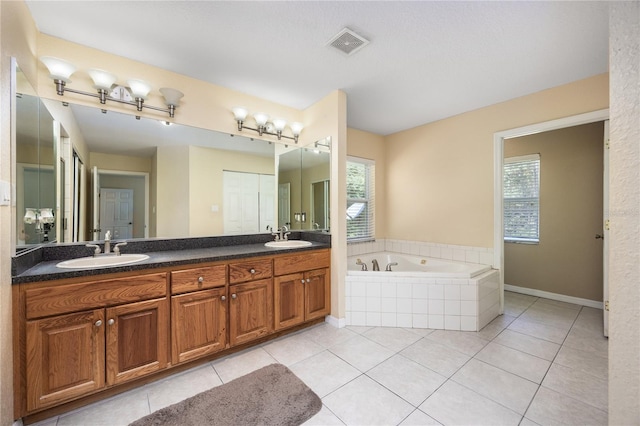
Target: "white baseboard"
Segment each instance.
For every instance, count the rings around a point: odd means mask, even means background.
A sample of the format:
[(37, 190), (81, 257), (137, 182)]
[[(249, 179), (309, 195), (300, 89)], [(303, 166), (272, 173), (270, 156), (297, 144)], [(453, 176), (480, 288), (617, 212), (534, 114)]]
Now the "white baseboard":
[(564, 295), (540, 290), (521, 287), (512, 285), (504, 284), (504, 289), (507, 291), (545, 298), (558, 301), (580, 305), (599, 309), (603, 309), (603, 303), (597, 301)]
[(346, 327), (346, 318), (337, 318), (333, 316), (329, 315), (325, 317), (325, 322), (329, 323), (331, 325), (337, 328), (342, 328)]

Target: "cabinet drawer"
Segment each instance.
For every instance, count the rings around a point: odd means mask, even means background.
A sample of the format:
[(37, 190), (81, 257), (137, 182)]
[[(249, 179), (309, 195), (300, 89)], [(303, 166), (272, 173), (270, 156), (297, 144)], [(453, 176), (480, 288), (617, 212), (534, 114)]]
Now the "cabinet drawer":
[(329, 267), (330, 263), (330, 254), (329, 250), (318, 250), (320, 251), (301, 252), (297, 254), (274, 258), (274, 274), (277, 276), (295, 273), (309, 270)]
[(109, 280), (95, 281), (44, 288), (26, 290), (25, 294), (26, 304), (26, 318), (30, 319), (97, 308), (106, 306), (138, 301), (166, 296), (166, 273), (157, 273)]
[(272, 263), (271, 259), (258, 259), (244, 262), (233, 263), (229, 264), (229, 282), (232, 284), (272, 277)]
[(216, 266), (197, 268), (171, 272), (171, 294), (175, 294), (223, 286), (226, 284), (226, 265), (218, 265)]

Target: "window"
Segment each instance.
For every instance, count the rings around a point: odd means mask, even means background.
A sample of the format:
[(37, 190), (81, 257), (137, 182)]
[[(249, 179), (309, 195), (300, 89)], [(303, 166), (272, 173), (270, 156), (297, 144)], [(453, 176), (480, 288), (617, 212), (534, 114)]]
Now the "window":
[(373, 239), (375, 237), (374, 214), (374, 198), (375, 193), (374, 188), (375, 162), (368, 160), (352, 157), (348, 157), (347, 162), (347, 239), (352, 241), (357, 240)]
[(540, 154), (534, 154), (525, 156), (506, 158), (504, 162), (504, 240), (514, 242), (539, 243), (539, 206), (540, 172)]

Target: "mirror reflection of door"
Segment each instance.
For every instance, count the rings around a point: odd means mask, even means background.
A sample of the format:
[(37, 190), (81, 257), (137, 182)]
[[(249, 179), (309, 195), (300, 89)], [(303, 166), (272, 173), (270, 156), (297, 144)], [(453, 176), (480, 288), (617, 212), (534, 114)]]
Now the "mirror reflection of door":
[(223, 171), (223, 225), (225, 234), (242, 234), (267, 232), (269, 227), (274, 227), (275, 198), (274, 189), (275, 176), (271, 175), (230, 171)]
[(280, 183), (278, 186), (278, 226), (281, 227), (284, 225), (291, 227), (290, 210), (290, 183)]
[(113, 239), (128, 239), (133, 237), (133, 221), (134, 213), (133, 190), (126, 189), (100, 188), (100, 239), (104, 239), (107, 231), (111, 231), (111, 235)]
[(329, 228), (329, 180), (324, 180), (322, 181), (312, 183), (311, 190), (311, 200), (312, 204), (311, 209), (313, 213), (312, 222), (312, 229), (317, 229), (321, 230)]

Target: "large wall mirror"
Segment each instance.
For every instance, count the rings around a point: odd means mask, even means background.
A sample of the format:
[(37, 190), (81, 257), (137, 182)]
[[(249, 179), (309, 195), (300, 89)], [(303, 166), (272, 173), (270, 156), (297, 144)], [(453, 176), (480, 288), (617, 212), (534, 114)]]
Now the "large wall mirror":
[[(60, 142), (63, 153), (58, 158), (54, 152), (49, 163), (56, 177), (47, 181), (61, 188), (56, 223), (65, 219), (57, 241), (71, 242), (103, 239), (107, 229), (116, 239), (147, 238), (173, 238), (263, 233), (279, 226), (284, 196), (279, 190), (275, 143), (251, 137), (233, 135), (145, 118), (137, 119), (131, 115), (71, 104), (64, 108), (60, 101), (44, 100), (59, 124)], [(328, 141), (320, 141), (319, 149), (298, 148), (290, 152), (296, 158), (295, 165), (298, 181), (292, 184), (296, 188), (296, 195), (286, 199), (294, 214), (305, 212), (307, 216), (296, 229), (313, 229), (328, 230), (328, 194), (329, 166)], [(26, 192), (18, 195), (18, 204), (27, 202)], [(16, 116), (22, 120), (23, 110), (18, 107)], [(323, 166), (316, 164), (321, 157)], [(27, 243), (18, 238), (19, 243)]]

